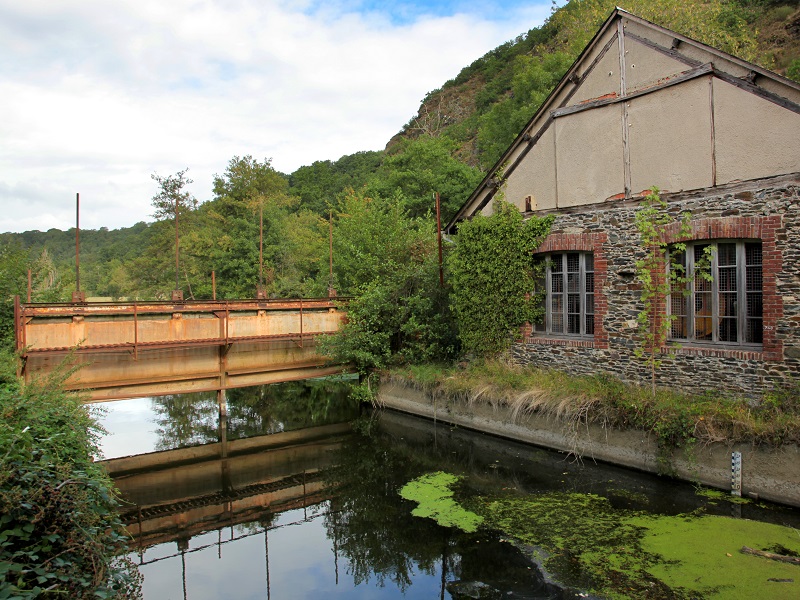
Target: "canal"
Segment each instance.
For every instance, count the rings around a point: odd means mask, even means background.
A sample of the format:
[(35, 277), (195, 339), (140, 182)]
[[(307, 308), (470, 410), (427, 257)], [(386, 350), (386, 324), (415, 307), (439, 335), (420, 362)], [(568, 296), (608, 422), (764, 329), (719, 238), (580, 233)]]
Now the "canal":
[[(123, 498), (122, 516), (133, 536), (131, 556), (142, 574), (144, 599), (289, 598), (587, 598), (800, 598), (800, 548), (800, 511), (766, 503), (734, 500), (725, 494), (658, 477), (601, 464), (390, 411), (360, 409), (348, 400), (346, 382), (312, 380), (228, 391), (222, 418), (216, 393), (121, 400), (103, 405), (101, 421), (108, 432), (100, 442), (104, 460)], [(762, 555), (743, 554), (742, 547), (751, 548)]]

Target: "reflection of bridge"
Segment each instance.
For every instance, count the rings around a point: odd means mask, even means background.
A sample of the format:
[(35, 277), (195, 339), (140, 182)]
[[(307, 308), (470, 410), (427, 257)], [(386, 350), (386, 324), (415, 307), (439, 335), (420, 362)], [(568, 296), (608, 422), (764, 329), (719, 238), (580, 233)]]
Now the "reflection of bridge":
[(330, 298), (320, 299), (105, 303), (63, 304), (22, 304), (15, 301), (15, 330), (18, 350), (22, 356), (21, 374), (27, 379), (52, 372), (69, 355), (79, 367), (67, 380), (66, 389), (87, 390), (91, 401), (233, 388), (315, 377), (341, 372), (342, 368), (328, 365), (315, 349), (315, 337), (337, 331), (344, 314)]
[(186, 540), (198, 534), (242, 523), (269, 521), (274, 515), (291, 509), (308, 507), (327, 499), (319, 469), (332, 465), (332, 455), (352, 429), (348, 423), (323, 426), (226, 442), (219, 443), (108, 460), (102, 462), (121, 494), (124, 502), (122, 517), (139, 548), (172, 541)]

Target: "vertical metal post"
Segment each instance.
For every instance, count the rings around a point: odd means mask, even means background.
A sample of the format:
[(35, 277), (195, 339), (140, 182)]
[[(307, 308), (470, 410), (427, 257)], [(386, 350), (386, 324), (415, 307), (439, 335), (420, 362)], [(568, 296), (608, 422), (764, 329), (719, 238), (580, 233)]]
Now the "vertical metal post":
[(270, 598), (270, 580), (269, 557), (268, 527), (265, 526), (264, 532), (265, 536), (265, 550), (266, 572), (267, 600), (271, 599)]
[(333, 233), (332, 230), (332, 211), (329, 211), (329, 284), (328, 289), (329, 297), (332, 297), (334, 294), (333, 281), (333, 257), (332, 255), (333, 251), (332, 238)]
[[(22, 347), (22, 343), (21, 328), (22, 324), (21, 319), (21, 310), (19, 296), (15, 294), (14, 299), (14, 326), (16, 350), (19, 351)], [(17, 365), (17, 376), (19, 377), (21, 373), (21, 362), (18, 358)]]
[(303, 301), (301, 297), (300, 299), (300, 346), (302, 349), (303, 345)]
[(227, 439), (227, 411), (226, 392), (224, 388), (217, 391), (217, 398), (219, 410), (219, 439), (221, 446), (221, 458), (227, 458), (228, 454)]
[(262, 198), (259, 205), (260, 211), (260, 228), (259, 251), (259, 285), (262, 290), (264, 286), (263, 273), (263, 198)]
[(27, 303), (31, 303), (32, 293), (32, 272), (30, 268), (27, 271)]
[(212, 270), (212, 300), (216, 300), (216, 288), (215, 275), (215, 271)]
[(440, 287), (444, 287), (443, 268), (442, 238), (441, 227), (440, 195), (438, 192), (437, 192), (435, 193), (437, 224), (438, 252)]
[(175, 266), (176, 271), (175, 276), (175, 291), (179, 290), (179, 199), (176, 194), (175, 201)]
[(134, 360), (138, 360), (138, 315), (137, 302), (138, 301), (134, 300)]
[(80, 204), (79, 199), (79, 193), (76, 193), (76, 235), (75, 239), (76, 249), (76, 292), (80, 293), (80, 271), (79, 248), (79, 234), (80, 230), (79, 221)]

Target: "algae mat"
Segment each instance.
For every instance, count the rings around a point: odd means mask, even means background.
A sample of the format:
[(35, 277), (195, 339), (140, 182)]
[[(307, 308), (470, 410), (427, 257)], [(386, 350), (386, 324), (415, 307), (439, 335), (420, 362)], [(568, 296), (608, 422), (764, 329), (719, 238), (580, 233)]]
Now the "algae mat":
[(800, 556), (800, 531), (789, 527), (729, 517), (705, 515), (701, 512), (673, 516), (655, 515), (640, 511), (613, 508), (607, 498), (598, 495), (560, 492), (538, 495), (472, 496), (464, 499), (464, 507), (455, 500), (454, 487), (462, 480), (458, 476), (439, 472), (422, 476), (406, 485), (401, 491), (402, 496), (420, 503), (412, 514), (435, 519), (441, 525), (469, 531), (482, 527), (498, 531), (531, 554), (553, 579), (570, 588), (587, 591), (606, 598), (631, 599), (727, 599), (758, 598), (779, 600), (800, 598), (800, 566), (742, 553), (742, 546), (789, 556)]
[(475, 507), (476, 513), (485, 515), (485, 523), (516, 539), (524, 545), (543, 549), (542, 562), (551, 575), (567, 584), (610, 598), (697, 598), (734, 599), (749, 598), (800, 599), (800, 566), (740, 553), (743, 546), (800, 557), (800, 531), (787, 527), (735, 518), (697, 514), (666, 516), (612, 508), (606, 498), (590, 494), (555, 493), (541, 496), (501, 498), (483, 501), (483, 509)]

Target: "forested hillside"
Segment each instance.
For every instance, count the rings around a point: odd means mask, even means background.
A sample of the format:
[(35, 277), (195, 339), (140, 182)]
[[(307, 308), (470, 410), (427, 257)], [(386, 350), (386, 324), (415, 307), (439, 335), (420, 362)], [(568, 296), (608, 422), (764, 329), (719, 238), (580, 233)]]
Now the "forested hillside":
[[(182, 193), (180, 286), (188, 298), (211, 297), (211, 271), (215, 272), (218, 298), (252, 296), (259, 283), (259, 214), (264, 214), (264, 284), (273, 296), (324, 295), (331, 282), (342, 294), (358, 291), (372, 279), (366, 272), (355, 279), (345, 273), (347, 261), (370, 263), (366, 238), (346, 239), (356, 233), (348, 224), (355, 204), (363, 210), (391, 216), (392, 225), (405, 232), (417, 247), (402, 247), (424, 262), (431, 249), (410, 233), (433, 223), (433, 192), (440, 192), (445, 221), (455, 212), (541, 104), (616, 4), (642, 17), (800, 81), (800, 2), (795, 0), (573, 0), (551, 14), (547, 22), (492, 50), (425, 97), (415, 115), (381, 152), (361, 152), (332, 161), (319, 161), (286, 175), (273, 170), (269, 159), (234, 156), (215, 179), (212, 198), (192, 198), (190, 172), (184, 173), (177, 189), (162, 188), (161, 202), (170, 201), (169, 193)], [(81, 286), (88, 296), (166, 298), (175, 285), (174, 227), (171, 215), (154, 203), (155, 220), (119, 230), (81, 231)], [(32, 269), (34, 300), (67, 299), (74, 286), (74, 230), (0, 234), (0, 293), (6, 303), (12, 294), (25, 294), (27, 268)], [(334, 227), (334, 281), (328, 281), (328, 218)]]

